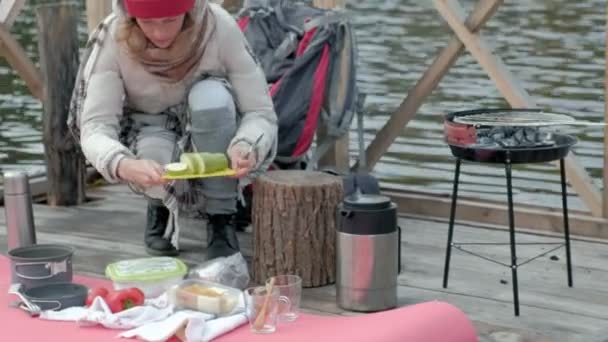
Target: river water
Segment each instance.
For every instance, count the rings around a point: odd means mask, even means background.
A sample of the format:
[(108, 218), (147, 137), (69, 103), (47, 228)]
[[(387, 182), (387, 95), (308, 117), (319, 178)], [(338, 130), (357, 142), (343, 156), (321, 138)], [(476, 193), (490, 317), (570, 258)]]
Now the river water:
[[(539, 106), (587, 120), (603, 121), (603, 110), (605, 2), (601, 0), (572, 1), (564, 0), (520, 0), (506, 2), (482, 30), (483, 37), (502, 59)], [(432, 1), (398, 0), (350, 1), (347, 9), (352, 17), (359, 45), (359, 87), (367, 94), (365, 139), (367, 145), (453, 35), (432, 5)], [(454, 166), (450, 151), (443, 139), (442, 115), (450, 111), (488, 107), (508, 106), (484, 71), (468, 53), (464, 53), (446, 76), (375, 168), (374, 173), (384, 183), (393, 187), (446, 194), (451, 191)], [(29, 95), (26, 87), (4, 60), (0, 58), (0, 170), (26, 169), (32, 173), (44, 172), (44, 150), (41, 141), (41, 105)], [(551, 163), (517, 166), (514, 172), (515, 202), (520, 203), (543, 204), (555, 206), (560, 204), (559, 174)], [(503, 167), (466, 163), (462, 167), (461, 194), (482, 199), (504, 200), (506, 192)], [(603, 147), (603, 129), (599, 127), (559, 127), (560, 132), (577, 135), (579, 141), (574, 151), (597, 185), (601, 186)], [(37, 53), (35, 15), (28, 8), (20, 17), (12, 30), (35, 61)], [(570, 188), (570, 203), (573, 208), (585, 208)], [(357, 154), (356, 133), (351, 133), (351, 154), (354, 160)], [(474, 1), (460, 1), (468, 11)], [(83, 41), (86, 35), (84, 21), (80, 30)]]

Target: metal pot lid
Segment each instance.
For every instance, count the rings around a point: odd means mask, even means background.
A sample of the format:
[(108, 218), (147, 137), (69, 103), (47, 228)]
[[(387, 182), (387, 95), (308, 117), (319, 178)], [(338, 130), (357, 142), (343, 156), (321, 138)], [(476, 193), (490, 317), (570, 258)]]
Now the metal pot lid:
[(384, 209), (389, 208), (391, 204), (391, 200), (386, 196), (374, 194), (363, 194), (357, 191), (355, 193), (345, 198), (344, 202), (346, 207), (353, 209), (376, 210)]

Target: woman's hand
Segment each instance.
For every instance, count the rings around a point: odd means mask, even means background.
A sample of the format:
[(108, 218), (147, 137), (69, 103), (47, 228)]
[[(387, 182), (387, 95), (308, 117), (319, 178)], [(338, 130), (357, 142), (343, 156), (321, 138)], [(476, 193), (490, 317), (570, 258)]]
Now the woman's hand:
[(162, 177), (164, 170), (162, 166), (156, 162), (151, 160), (138, 160), (125, 158), (120, 161), (117, 168), (117, 174), (120, 179), (133, 183), (142, 188), (147, 188), (152, 186), (165, 184), (167, 182)]
[(255, 151), (250, 151), (250, 146), (247, 144), (238, 143), (229, 149), (227, 153), (229, 158), (231, 162), (231, 167), (236, 173), (233, 177), (237, 178), (241, 178), (247, 175), (252, 170), (256, 163), (256, 155)]

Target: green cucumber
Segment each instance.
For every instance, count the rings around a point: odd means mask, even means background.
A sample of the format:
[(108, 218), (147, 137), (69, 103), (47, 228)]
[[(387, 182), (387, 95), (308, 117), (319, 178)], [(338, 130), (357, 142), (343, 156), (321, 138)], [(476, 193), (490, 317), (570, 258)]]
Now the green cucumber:
[(227, 169), (228, 167), (228, 159), (224, 153), (183, 153), (180, 158), (181, 163), (187, 165), (188, 171), (194, 174), (200, 174), (211, 173)]
[(165, 165), (165, 170), (167, 175), (172, 176), (179, 176), (184, 175), (188, 173), (188, 166), (185, 164), (180, 162), (178, 163), (172, 163)]

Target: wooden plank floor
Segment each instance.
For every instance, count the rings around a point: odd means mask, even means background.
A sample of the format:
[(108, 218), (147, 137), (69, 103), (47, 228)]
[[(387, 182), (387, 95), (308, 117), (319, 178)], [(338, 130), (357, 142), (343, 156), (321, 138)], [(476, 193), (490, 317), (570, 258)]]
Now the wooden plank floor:
[[(521, 317), (513, 316), (511, 277), (510, 269), (454, 250), (448, 289), (441, 287), (447, 224), (436, 220), (416, 218), (400, 218), (402, 229), (402, 259), (403, 271), (399, 278), (399, 305), (406, 305), (435, 300), (446, 301), (462, 309), (475, 323), (481, 341), (586, 341), (593, 342), (608, 341), (608, 335), (601, 333), (608, 325), (608, 244), (601, 241), (574, 240), (572, 244), (574, 277), (574, 288), (567, 287), (564, 250), (560, 249), (521, 267), (519, 273)], [(122, 259), (146, 256), (142, 241), (145, 218), (145, 201), (130, 192), (124, 185), (98, 187), (87, 192), (94, 200), (78, 207), (52, 208), (39, 204), (34, 206), (38, 243), (64, 243), (77, 247), (73, 265), (77, 273), (91, 275), (103, 275), (106, 264)], [(181, 243), (185, 251), (180, 257), (190, 265), (203, 261), (205, 231), (201, 222), (186, 218), (182, 224), (183, 233)], [(305, 289), (303, 304), (305, 311), (332, 315), (349, 315), (356, 314), (339, 309), (335, 303), (335, 286)], [(506, 231), (457, 224), (454, 241), (471, 242), (507, 242), (508, 236)], [(475, 251), (508, 263), (510, 247), (506, 246), (476, 246)], [(518, 250), (520, 261), (550, 247), (520, 245)], [(517, 239), (522, 242), (542, 241), (559, 242), (555, 238), (518, 232)], [(0, 211), (0, 251), (6, 253), (6, 235), (4, 210)], [(248, 259), (252, 254), (250, 233), (241, 233), (240, 238), (244, 254)]]

